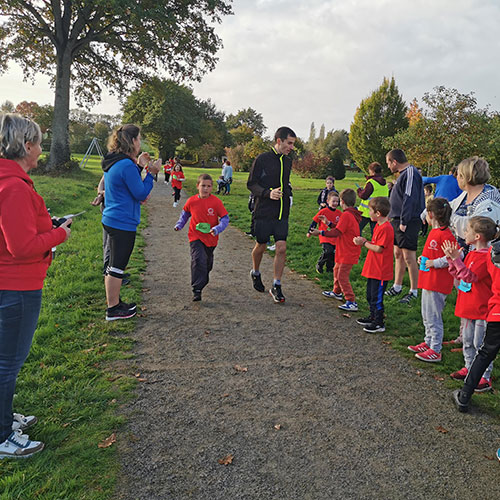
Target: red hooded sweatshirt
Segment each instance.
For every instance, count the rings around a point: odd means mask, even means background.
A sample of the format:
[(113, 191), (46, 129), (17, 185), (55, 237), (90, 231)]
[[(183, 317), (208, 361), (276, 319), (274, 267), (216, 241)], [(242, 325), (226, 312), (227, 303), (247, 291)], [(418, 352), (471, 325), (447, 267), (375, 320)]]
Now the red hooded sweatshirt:
[(41, 196), (35, 192), (32, 180), (16, 161), (0, 158), (0, 290), (19, 290), (24, 291), (41, 289), (49, 266), (51, 262), (51, 248), (63, 242), (67, 233), (63, 228), (53, 229), (50, 215)]

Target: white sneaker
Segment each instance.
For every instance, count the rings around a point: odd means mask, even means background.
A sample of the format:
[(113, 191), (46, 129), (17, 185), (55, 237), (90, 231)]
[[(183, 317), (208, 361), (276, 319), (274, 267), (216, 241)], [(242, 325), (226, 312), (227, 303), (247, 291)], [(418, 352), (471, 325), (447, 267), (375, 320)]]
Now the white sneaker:
[(178, 206), (178, 203), (176, 202), (174, 202), (173, 205), (174, 208)]
[(164, 184), (168, 184), (168, 182), (166, 181), (164, 181)]
[(276, 250), (276, 246), (274, 243), (273, 245), (268, 245), (267, 248), (269, 251), (274, 251)]
[(15, 431), (19, 430), (23, 431), (27, 429), (37, 423), (37, 418), (34, 416), (25, 416), (21, 414), (13, 413), (13, 419), (12, 430)]
[(30, 456), (37, 452), (41, 451), (44, 447), (43, 442), (34, 441), (30, 440), (28, 435), (22, 434), (21, 429), (16, 431), (13, 431), (7, 440), (0, 444), (0, 459), (5, 458), (25, 458)]

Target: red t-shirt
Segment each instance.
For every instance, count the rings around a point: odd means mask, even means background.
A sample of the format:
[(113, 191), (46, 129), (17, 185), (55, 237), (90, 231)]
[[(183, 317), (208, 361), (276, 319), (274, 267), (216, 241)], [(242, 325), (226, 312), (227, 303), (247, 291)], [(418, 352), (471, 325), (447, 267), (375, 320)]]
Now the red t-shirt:
[[(453, 278), (446, 267), (437, 269), (432, 267), (427, 271), (419, 270), (418, 283), (418, 288), (438, 292), (445, 294), (450, 294), (453, 288)], [(444, 253), (441, 247), (444, 241), (457, 242), (449, 228), (436, 228), (431, 230), (428, 236), (423, 249), (422, 256), (432, 260), (443, 257)]]
[(475, 250), (468, 253), (464, 261), (464, 265), (477, 276), (477, 281), (471, 283), (470, 291), (466, 292), (459, 289), (456, 302), (455, 313), (457, 317), (474, 320), (480, 319), (486, 320), (488, 312), (488, 301), (492, 294), (491, 288), (492, 286), (492, 279), (487, 267), (487, 262), (490, 258), (489, 251), (479, 251)]
[(336, 252), (335, 261), (340, 264), (357, 264), (358, 262), (361, 251), (361, 247), (353, 243), (353, 238), (360, 235), (359, 222), (357, 218), (347, 209), (340, 217), (336, 227), (342, 234), (336, 238)]
[(177, 171), (172, 171), (171, 185), (174, 188), (182, 189), (182, 183), (180, 179), (185, 179), (183, 172)]
[[(322, 215), (326, 216), (327, 219), (333, 223), (331, 227), (335, 228), (337, 224), (342, 213), (340, 210), (336, 209), (334, 210), (328, 207), (319, 210), (313, 218), (314, 221), (319, 224), (317, 229), (327, 231), (329, 229), (327, 225), (320, 221), (319, 216)], [(336, 238), (328, 238), (319, 234), (319, 243), (329, 243), (335, 246), (336, 242)]]
[(228, 214), (221, 200), (215, 196), (211, 195), (206, 198), (200, 198), (198, 194), (189, 198), (183, 208), (184, 212), (189, 212), (191, 216), (188, 234), (189, 241), (201, 240), (207, 247), (213, 247), (217, 246), (218, 240), (218, 235), (214, 236), (209, 233), (202, 233), (196, 229), (196, 225), (201, 222), (205, 223), (209, 223), (211, 228), (218, 224), (220, 218)]
[(374, 230), (373, 238), (370, 243), (383, 247), (383, 251), (379, 253), (369, 250), (368, 251), (362, 272), (362, 276), (383, 281), (387, 281), (393, 279), (393, 267), (394, 259), (393, 255), (394, 237), (394, 231), (391, 222), (387, 221), (382, 224), (377, 224)]
[(488, 254), (487, 264), (487, 268), (490, 274), (492, 281), (492, 295), (488, 302), (488, 311), (487, 322), (500, 322), (500, 268), (496, 267), (491, 260), (491, 250)]

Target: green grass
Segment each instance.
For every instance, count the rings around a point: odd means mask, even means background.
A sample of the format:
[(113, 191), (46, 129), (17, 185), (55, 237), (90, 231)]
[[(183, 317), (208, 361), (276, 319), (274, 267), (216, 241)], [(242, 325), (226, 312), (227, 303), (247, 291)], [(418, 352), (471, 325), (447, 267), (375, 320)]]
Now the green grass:
[[(18, 378), (13, 411), (37, 415), (39, 422), (29, 433), (31, 438), (45, 442), (46, 449), (28, 460), (0, 460), (0, 499), (105, 499), (111, 496), (119, 468), (115, 445), (105, 449), (98, 448), (97, 444), (119, 429), (124, 420), (117, 412), (119, 405), (129, 398), (136, 381), (131, 363), (124, 373), (116, 373), (113, 362), (131, 357), (132, 341), (125, 336), (135, 328), (135, 321), (105, 323), (105, 297), (102, 276), (102, 230), (99, 207), (89, 206), (101, 175), (99, 162), (94, 158), (83, 172), (56, 178), (32, 175), (37, 190), (44, 198), (53, 215), (59, 216), (84, 210), (88, 212), (74, 220), (70, 239), (59, 247), (45, 283), (39, 322), (30, 354)], [(139, 301), (141, 289), (140, 273), (145, 269), (142, 253), (143, 241), (139, 236), (130, 266), (132, 283), (123, 294), (127, 300)]]
[[(317, 238), (306, 238), (306, 233), (313, 216), (317, 213), (318, 207), (316, 203), (318, 193), (324, 186), (324, 181), (320, 179), (305, 179), (292, 174), (291, 181), (294, 197), (294, 205), (291, 211), (287, 252), (287, 265), (297, 273), (305, 275), (318, 285), (318, 300), (323, 300), (319, 295), (319, 290), (332, 289), (332, 276), (325, 273), (319, 276), (315, 270), (315, 265), (321, 252), (321, 248)], [(406, 346), (422, 342), (424, 338), (424, 330), (421, 316), (420, 303), (410, 306), (399, 304), (399, 297), (395, 298), (386, 297), (384, 301), (387, 318), (384, 341), (400, 352), (417, 371), (430, 374), (443, 382), (447, 388), (459, 388), (462, 384), (451, 379), (448, 374), (461, 368), (464, 364), (462, 352), (450, 352), (449, 348), (443, 347), (443, 362), (433, 365), (416, 360), (413, 353), (409, 352)], [(232, 224), (245, 232), (249, 230), (251, 217), (247, 207), (249, 192), (246, 187), (248, 173), (235, 172), (230, 195), (221, 197), (228, 211)], [(360, 276), (367, 250), (363, 248), (359, 264), (353, 267), (351, 274), (351, 281), (360, 309), (360, 313), (351, 315), (355, 317), (368, 313), (366, 298), (366, 279)], [(443, 321), (445, 329), (445, 340), (452, 340), (458, 336), (460, 320), (454, 314), (456, 290), (448, 298), (443, 314)], [(473, 396), (473, 403), (500, 417), (500, 402), (497, 391)], [(215, 180), (220, 174), (220, 169), (185, 168), (186, 187), (191, 193), (195, 191), (196, 178), (200, 173), (209, 172)], [(347, 173), (346, 178), (335, 183), (339, 192), (345, 188), (355, 188), (355, 182), (363, 186), (365, 179), (361, 173)], [(492, 374), (493, 386), (499, 384), (500, 359)], [(418, 255), (420, 255), (425, 239), (421, 237), (419, 241)], [(405, 290), (410, 287), (407, 274), (404, 283)], [(353, 322), (353, 328), (365, 335), (361, 328)], [(369, 238), (369, 225), (364, 230), (364, 236)]]

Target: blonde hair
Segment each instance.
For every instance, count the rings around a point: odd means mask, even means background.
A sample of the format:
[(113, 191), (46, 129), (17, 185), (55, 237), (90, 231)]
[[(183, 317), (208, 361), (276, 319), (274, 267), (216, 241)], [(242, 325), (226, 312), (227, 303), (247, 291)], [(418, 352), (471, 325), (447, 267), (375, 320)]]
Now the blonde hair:
[(457, 167), (458, 174), (461, 175), (466, 183), (473, 186), (485, 184), (491, 177), (488, 164), (486, 160), (477, 156), (475, 156), (462, 160)]
[(36, 144), (41, 141), (42, 135), (39, 125), (32, 120), (15, 113), (7, 113), (0, 116), (0, 157), (13, 160), (24, 158), (28, 154), (25, 145), (28, 142)]
[(113, 131), (111, 135), (108, 140), (107, 147), (109, 152), (120, 152), (126, 154), (128, 154), (134, 151), (134, 147), (133, 140), (139, 136), (140, 131), (139, 127), (132, 124), (126, 124)]

